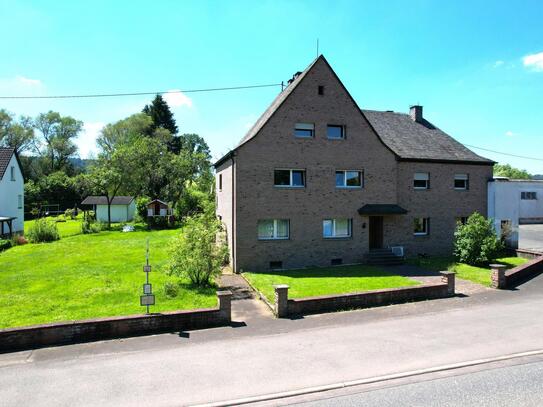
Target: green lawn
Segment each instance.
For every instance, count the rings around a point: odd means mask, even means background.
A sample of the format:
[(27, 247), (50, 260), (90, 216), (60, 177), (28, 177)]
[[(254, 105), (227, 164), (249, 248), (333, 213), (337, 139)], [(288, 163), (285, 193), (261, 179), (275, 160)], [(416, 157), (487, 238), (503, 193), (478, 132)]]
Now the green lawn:
[[(81, 225), (82, 219), (81, 214), (76, 220), (68, 219), (65, 221), (58, 221), (56, 222), (59, 233), (61, 237), (67, 237), (76, 235), (81, 234)], [(25, 231), (28, 231), (30, 227), (34, 224), (35, 220), (28, 220), (24, 222), (24, 227)], [(64, 216), (60, 216), (58, 217), (48, 217), (52, 220), (55, 221), (60, 219), (64, 219)]]
[[(418, 259), (410, 259), (408, 262), (432, 271), (437, 271), (450, 270), (456, 272), (458, 278), (469, 280), (476, 283), (487, 286), (491, 286), (491, 276), (489, 267), (472, 266), (462, 263), (455, 262), (453, 257), (428, 257), (430, 258)], [(529, 260), (519, 257), (502, 257), (494, 259), (491, 263), (496, 263), (506, 265), (508, 269), (525, 263)]]
[[(0, 328), (19, 326), (49, 322), (74, 320), (97, 317), (135, 314), (144, 312), (144, 307), (139, 306), (139, 298), (145, 278), (142, 268), (145, 261), (146, 238), (150, 240), (150, 262), (153, 267), (150, 278), (156, 298), (156, 306), (150, 307), (153, 312), (181, 309), (189, 309), (216, 306), (215, 288), (197, 290), (190, 287), (188, 282), (166, 275), (164, 271), (167, 260), (167, 247), (171, 238), (178, 230), (140, 231), (125, 233), (117, 231), (102, 232), (98, 234), (65, 237), (53, 243), (35, 244), (14, 247), (0, 254), (0, 276), (2, 284), (0, 299)], [(164, 285), (169, 280), (180, 284), (179, 295), (174, 298), (167, 298), (164, 292)]]
[(417, 285), (418, 282), (401, 276), (389, 273), (376, 267), (361, 265), (348, 266), (321, 268), (312, 268), (293, 270), (268, 272), (264, 273), (247, 272), (243, 274), (270, 302), (274, 303), (274, 284), (289, 284), (289, 298), (299, 298), (323, 295), (339, 294)]

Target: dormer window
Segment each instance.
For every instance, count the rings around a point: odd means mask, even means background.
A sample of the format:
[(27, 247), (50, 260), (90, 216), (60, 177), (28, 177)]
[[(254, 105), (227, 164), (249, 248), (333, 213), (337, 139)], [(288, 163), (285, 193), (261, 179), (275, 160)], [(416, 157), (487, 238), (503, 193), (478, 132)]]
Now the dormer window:
[(345, 137), (345, 130), (344, 126), (340, 125), (328, 125), (327, 128), (327, 138), (330, 139), (344, 139)]
[(296, 123), (295, 128), (295, 132), (294, 130), (295, 137), (302, 138), (313, 138), (314, 136), (314, 124), (312, 123)]

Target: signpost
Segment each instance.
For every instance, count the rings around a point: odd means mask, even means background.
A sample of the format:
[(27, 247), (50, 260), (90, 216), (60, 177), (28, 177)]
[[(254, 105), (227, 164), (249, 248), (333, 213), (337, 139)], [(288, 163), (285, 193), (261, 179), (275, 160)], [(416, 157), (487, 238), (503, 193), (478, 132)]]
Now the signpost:
[(140, 296), (140, 306), (146, 306), (146, 311), (149, 315), (149, 305), (155, 305), (155, 296), (152, 292), (152, 284), (149, 283), (149, 274), (151, 271), (151, 267), (149, 264), (149, 240), (147, 239), (146, 259), (146, 263), (143, 268), (143, 270), (146, 274), (146, 282), (143, 286), (143, 295)]

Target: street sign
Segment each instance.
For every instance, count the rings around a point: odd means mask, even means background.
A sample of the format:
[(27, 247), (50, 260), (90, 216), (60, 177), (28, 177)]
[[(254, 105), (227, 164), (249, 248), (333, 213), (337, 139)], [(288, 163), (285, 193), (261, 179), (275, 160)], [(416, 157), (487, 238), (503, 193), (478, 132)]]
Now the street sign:
[(145, 306), (154, 305), (155, 303), (155, 295), (151, 294), (149, 295), (144, 295), (140, 296), (140, 304), (141, 306)]
[(143, 285), (143, 293), (146, 294), (152, 294), (152, 284), (148, 283), (147, 283)]
[(147, 273), (150, 272), (151, 272), (151, 266), (149, 265), (144, 265), (143, 270), (143, 271)]

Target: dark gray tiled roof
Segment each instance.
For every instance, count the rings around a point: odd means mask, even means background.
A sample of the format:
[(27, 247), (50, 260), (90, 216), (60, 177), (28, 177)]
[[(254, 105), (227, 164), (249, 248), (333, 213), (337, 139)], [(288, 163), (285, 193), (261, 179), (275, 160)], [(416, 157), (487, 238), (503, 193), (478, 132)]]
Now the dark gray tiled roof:
[(420, 123), (414, 121), (409, 114), (368, 110), (363, 110), (364, 114), (386, 145), (402, 159), (426, 160), (461, 161), (493, 164), (494, 162), (476, 154), (425, 119)]
[(8, 167), (10, 160), (14, 153), (14, 149), (10, 148), (0, 147), (0, 179), (2, 179)]
[[(107, 205), (107, 198), (104, 196), (89, 196), (83, 200), (81, 204), (84, 205)], [(111, 205), (128, 205), (133, 201), (134, 197), (128, 196), (115, 196), (112, 201)]]

